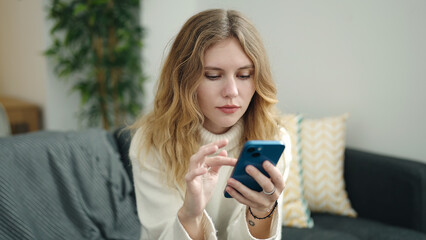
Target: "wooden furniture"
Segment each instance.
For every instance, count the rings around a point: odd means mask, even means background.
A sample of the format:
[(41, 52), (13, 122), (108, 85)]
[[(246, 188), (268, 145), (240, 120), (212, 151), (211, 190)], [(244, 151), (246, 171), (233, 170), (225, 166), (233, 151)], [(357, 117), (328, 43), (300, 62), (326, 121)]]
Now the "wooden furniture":
[(12, 134), (16, 134), (41, 130), (41, 120), (40, 108), (36, 105), (32, 103), (22, 100), (16, 98), (8, 97), (0, 97), (0, 102), (5, 109), (8, 116), (11, 127)]

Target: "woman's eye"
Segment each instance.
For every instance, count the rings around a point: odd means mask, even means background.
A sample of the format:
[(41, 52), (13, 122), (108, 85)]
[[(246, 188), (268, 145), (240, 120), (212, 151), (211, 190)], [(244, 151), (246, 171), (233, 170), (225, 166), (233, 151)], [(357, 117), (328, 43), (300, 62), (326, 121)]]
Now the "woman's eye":
[(239, 78), (242, 79), (247, 79), (251, 78), (251, 75), (247, 74), (248, 75), (239, 75)]
[(205, 75), (206, 78), (211, 80), (215, 80), (220, 78), (220, 75), (206, 74)]

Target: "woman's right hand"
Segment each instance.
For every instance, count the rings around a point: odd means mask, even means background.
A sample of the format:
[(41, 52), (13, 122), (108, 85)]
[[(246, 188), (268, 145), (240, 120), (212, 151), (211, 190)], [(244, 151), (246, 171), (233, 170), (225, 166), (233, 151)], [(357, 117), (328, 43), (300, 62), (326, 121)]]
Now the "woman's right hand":
[(186, 190), (184, 202), (178, 213), (179, 220), (193, 239), (197, 239), (204, 235), (198, 235), (203, 233), (201, 223), (203, 212), (206, 206), (210, 200), (217, 182), (220, 168), (225, 165), (230, 166), (235, 166), (237, 159), (228, 157), (226, 150), (222, 150), (218, 154), (214, 155), (218, 150), (228, 144), (228, 140), (224, 139), (202, 146), (198, 151), (198, 152), (191, 156), (188, 171), (185, 177), (186, 185)]

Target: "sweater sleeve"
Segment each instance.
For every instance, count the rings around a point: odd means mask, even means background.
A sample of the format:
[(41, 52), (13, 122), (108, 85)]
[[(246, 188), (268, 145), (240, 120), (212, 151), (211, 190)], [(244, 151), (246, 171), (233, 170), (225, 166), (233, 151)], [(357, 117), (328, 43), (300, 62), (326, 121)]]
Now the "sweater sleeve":
[[(141, 143), (141, 133), (138, 131), (133, 138), (130, 148), (129, 153), (133, 166), (133, 170), (138, 216), (142, 226), (142, 230), (141, 239), (191, 239), (179, 220), (177, 216), (178, 211), (183, 204), (183, 194), (176, 188), (169, 187), (165, 184), (164, 175), (160, 170), (161, 168), (160, 159), (153, 154), (146, 154), (147, 158), (142, 167), (139, 162), (140, 157), (145, 157), (144, 152), (138, 157), (137, 150)], [(204, 210), (203, 218), (205, 239), (216, 239), (216, 231), (212, 221)]]
[[(227, 230), (228, 234), (228, 239), (245, 239), (258, 240), (250, 234), (248, 225), (247, 224), (246, 215), (247, 207), (243, 207), (233, 215)], [(288, 177), (289, 167), (292, 159), (291, 150), (291, 143), (290, 138), (287, 132), (284, 128), (281, 128), (281, 140), (285, 145), (285, 149), (283, 154), (280, 160), (277, 165), (281, 171), (283, 175), (284, 180), (286, 181)], [(276, 212), (273, 216), (271, 224), (271, 231), (270, 229), (271, 237), (267, 240), (280, 240), (282, 233), (282, 224), (283, 194), (281, 194), (278, 200), (278, 204), (275, 210)]]

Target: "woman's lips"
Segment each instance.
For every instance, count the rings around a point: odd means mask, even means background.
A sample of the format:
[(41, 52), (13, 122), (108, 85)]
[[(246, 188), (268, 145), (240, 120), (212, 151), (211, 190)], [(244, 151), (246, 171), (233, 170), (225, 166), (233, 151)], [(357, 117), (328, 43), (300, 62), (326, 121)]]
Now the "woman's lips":
[(217, 107), (219, 110), (227, 114), (231, 114), (234, 113), (240, 109), (240, 107), (239, 106), (229, 105), (224, 105), (226, 106)]

